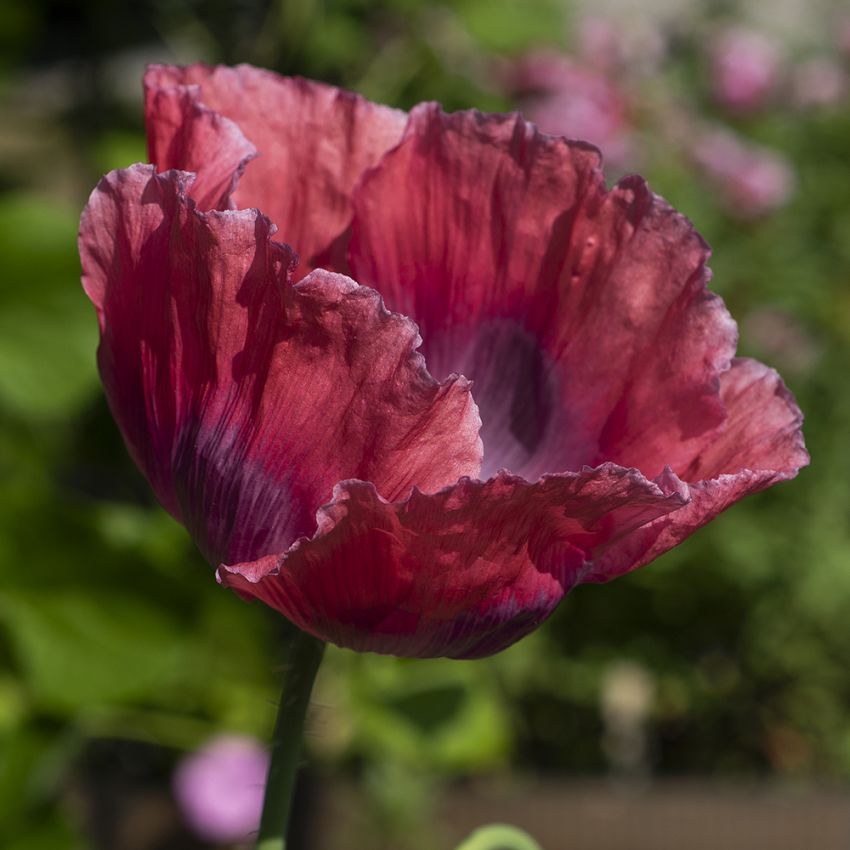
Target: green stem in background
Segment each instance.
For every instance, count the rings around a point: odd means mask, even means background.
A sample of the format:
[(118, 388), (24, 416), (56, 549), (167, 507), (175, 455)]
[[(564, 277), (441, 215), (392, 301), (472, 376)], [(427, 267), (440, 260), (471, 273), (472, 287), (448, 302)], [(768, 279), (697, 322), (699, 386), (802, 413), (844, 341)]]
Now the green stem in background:
[(284, 677), (282, 693), (273, 735), (270, 764), (258, 837), (257, 850), (285, 850), (287, 831), (301, 752), (304, 721), (314, 681), (322, 658), (325, 644), (302, 632), (298, 632), (291, 645)]

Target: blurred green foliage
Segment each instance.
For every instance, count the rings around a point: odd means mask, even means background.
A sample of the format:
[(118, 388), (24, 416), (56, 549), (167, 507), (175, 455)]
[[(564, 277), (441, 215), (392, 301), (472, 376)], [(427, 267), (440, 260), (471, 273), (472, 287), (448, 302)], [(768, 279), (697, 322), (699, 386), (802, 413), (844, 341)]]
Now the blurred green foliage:
[[(138, 78), (145, 59), (249, 61), (338, 83), (402, 107), (432, 97), (451, 107), (510, 108), (513, 102), (498, 83), (500, 63), (535, 46), (569, 46), (573, 12), (553, 1), (312, 0), (296, 3), (249, 0), (69, 4), (55, 0), (9, 0), (0, 9), (0, 93), (5, 118), (0, 137), (0, 563), (0, 845), (11, 850), (119, 847), (94, 835), (103, 788), (86, 780), (86, 762), (97, 742), (140, 742), (158, 749), (147, 780), (165, 790), (173, 760), (220, 729), (267, 737), (287, 624), (219, 589), (183, 531), (158, 508), (126, 456), (99, 390), (94, 363), (96, 320), (79, 287), (75, 235), (78, 212), (101, 172), (144, 157)], [(729, 217), (716, 194), (658, 130), (670, 92), (712, 117), (694, 41), (674, 41), (671, 65), (648, 86), (647, 101), (661, 118), (646, 123), (643, 168), (655, 188), (691, 217), (714, 247), (715, 286), (744, 325), (740, 348), (782, 368), (807, 416), (806, 436), (815, 463), (798, 481), (743, 503), (657, 563), (608, 586), (578, 588), (541, 631), (500, 656), (479, 663), (415, 662), (332, 651), (318, 683), (316, 719), (307, 741), (323, 770), (356, 777), (373, 797), (378, 834), (402, 834), (441, 777), (508, 771), (595, 775), (617, 768), (606, 745), (605, 684), (624, 659), (644, 671), (653, 687), (648, 711), (646, 768), (659, 775), (765, 776), (836, 781), (850, 780), (850, 517), (850, 392), (850, 106), (806, 113), (780, 109), (732, 121), (741, 133), (784, 152), (796, 169), (799, 184), (791, 202), (772, 216), (743, 224)], [(767, 308), (791, 317), (797, 342), (781, 348), (770, 338), (746, 335), (747, 320)]]

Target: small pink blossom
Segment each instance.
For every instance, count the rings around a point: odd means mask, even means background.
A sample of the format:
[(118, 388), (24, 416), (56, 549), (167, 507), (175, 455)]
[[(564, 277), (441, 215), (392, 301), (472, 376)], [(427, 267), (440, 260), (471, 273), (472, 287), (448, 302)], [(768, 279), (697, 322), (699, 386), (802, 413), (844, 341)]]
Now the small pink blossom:
[(657, 68), (664, 56), (667, 42), (659, 25), (632, 26), (625, 27), (608, 17), (589, 15), (579, 19), (576, 28), (576, 51), (582, 63), (611, 75), (625, 73), (630, 75), (645, 73)]
[(245, 839), (258, 830), (269, 758), (264, 749), (253, 738), (231, 735), (215, 737), (202, 748), (184, 758), (177, 767), (173, 783), (175, 797), (186, 821), (201, 838), (214, 842), (231, 842)]
[(734, 216), (741, 219), (754, 219), (770, 213), (782, 207), (792, 196), (795, 183), (795, 174), (789, 162), (777, 151), (749, 143), (727, 130), (715, 129), (703, 134), (692, 147), (692, 156), (696, 164), (716, 187), (727, 210)]
[(546, 134), (587, 141), (599, 147), (608, 163), (616, 168), (625, 168), (634, 154), (627, 97), (611, 78), (597, 69), (579, 64), (562, 55), (540, 51), (528, 56), (516, 66), (514, 74), (515, 90), (520, 94), (523, 113)]
[(618, 69), (627, 63), (627, 51), (620, 28), (616, 27), (610, 19), (596, 16), (588, 16), (580, 20), (577, 27), (577, 47), (580, 56), (585, 63), (601, 69)]
[(724, 31), (717, 37), (710, 50), (710, 77), (713, 96), (721, 104), (733, 110), (745, 112), (762, 107), (777, 85), (781, 64), (780, 52), (774, 42), (761, 33), (743, 28), (735, 27)]

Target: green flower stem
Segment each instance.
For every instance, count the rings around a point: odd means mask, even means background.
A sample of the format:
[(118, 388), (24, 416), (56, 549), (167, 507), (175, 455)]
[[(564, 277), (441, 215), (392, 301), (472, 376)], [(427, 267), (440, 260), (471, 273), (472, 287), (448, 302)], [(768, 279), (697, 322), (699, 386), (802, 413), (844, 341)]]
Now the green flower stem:
[(258, 838), (257, 850), (285, 850), (287, 832), (302, 745), (304, 721), (313, 685), (323, 654), (324, 644), (306, 633), (298, 632), (291, 645), (273, 737), (270, 762)]

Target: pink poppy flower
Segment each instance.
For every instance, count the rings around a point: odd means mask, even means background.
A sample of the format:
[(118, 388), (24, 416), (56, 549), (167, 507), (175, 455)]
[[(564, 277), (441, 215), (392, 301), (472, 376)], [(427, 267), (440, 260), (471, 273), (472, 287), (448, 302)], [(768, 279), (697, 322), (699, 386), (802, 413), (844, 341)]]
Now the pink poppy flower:
[(232, 842), (247, 839), (255, 834), (259, 825), (270, 755), (254, 739), (235, 735), (223, 735), (214, 738), (197, 751), (188, 755), (180, 762), (174, 775), (173, 786), (175, 798), (186, 821), (197, 835), (210, 842)]
[(720, 33), (712, 45), (710, 53), (710, 69), (712, 90), (715, 98), (718, 102), (734, 110), (745, 112), (757, 109), (763, 105), (774, 90), (779, 80), (781, 65), (780, 51), (774, 42), (760, 32), (738, 27), (732, 27)]
[(774, 212), (784, 206), (792, 197), (796, 181), (795, 173), (790, 164), (780, 152), (748, 142), (731, 131), (719, 127), (703, 129), (692, 144), (690, 154), (693, 161), (716, 187), (723, 204), (731, 215), (742, 220), (756, 219)]
[(500, 650), (540, 625), (575, 584), (606, 581), (651, 561), (742, 497), (793, 476), (806, 461), (799, 411), (775, 372), (753, 361), (733, 358), (737, 331), (721, 300), (706, 289), (708, 248), (689, 223), (633, 176), (607, 191), (597, 150), (586, 144), (544, 135), (515, 115), (444, 114), (436, 104), (422, 104), (406, 115), (330, 86), (253, 69), (156, 66), (145, 78), (151, 164), (110, 173), (97, 186), (82, 219), (80, 242), (85, 290), (96, 306), (102, 335), (99, 363), (107, 395), (128, 447), (164, 506), (186, 525), (223, 584), (274, 607), (307, 632), (345, 647), (410, 656), (478, 657)]
[(843, 102), (847, 97), (850, 84), (847, 74), (840, 63), (827, 56), (812, 57), (793, 68), (791, 79), (791, 94), (794, 105), (804, 108), (826, 108), (835, 106)]

